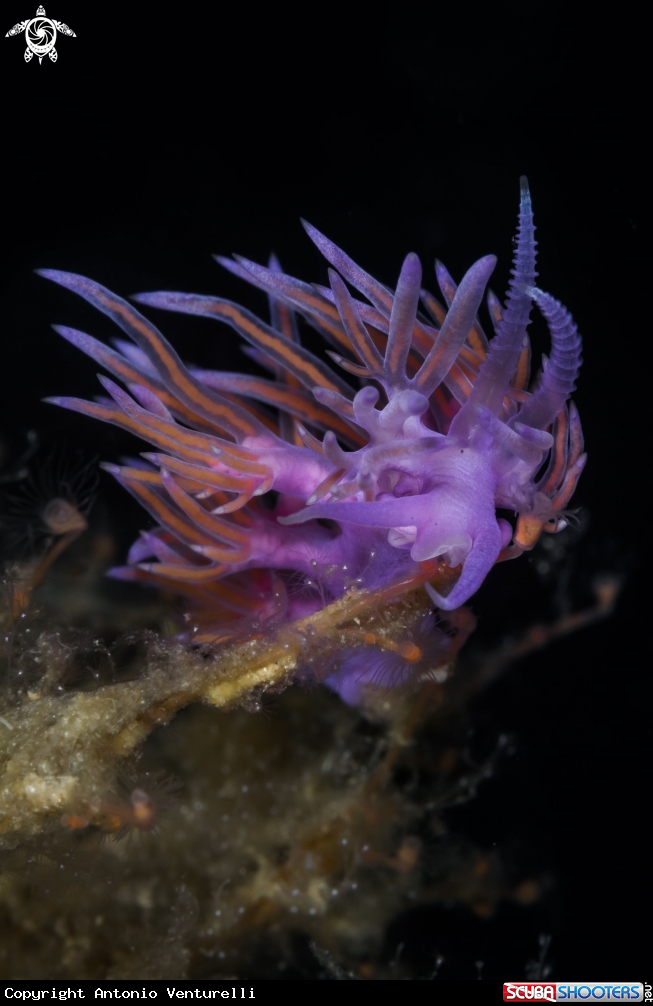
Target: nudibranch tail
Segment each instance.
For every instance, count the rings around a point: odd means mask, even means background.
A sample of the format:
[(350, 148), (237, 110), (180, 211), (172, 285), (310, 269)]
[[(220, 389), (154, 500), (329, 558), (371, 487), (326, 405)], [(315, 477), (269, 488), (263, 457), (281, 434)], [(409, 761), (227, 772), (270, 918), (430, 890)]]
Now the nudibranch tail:
[[(138, 294), (138, 304), (206, 317), (230, 326), (247, 341), (246, 353), (269, 375), (265, 377), (186, 366), (158, 329), (129, 303), (84, 277), (45, 269), (41, 274), (77, 293), (115, 321), (131, 341), (114, 340), (114, 349), (75, 329), (58, 326), (56, 331), (98, 362), (112, 377), (100, 379), (110, 398), (95, 403), (60, 397), (51, 401), (129, 430), (154, 447), (133, 464), (105, 466), (142, 504), (157, 523), (137, 541), (116, 577), (161, 584), (187, 597), (198, 615), (198, 638), (224, 639), (257, 621), (296, 619), (323, 608), (354, 586), (383, 593), (391, 582), (424, 582), (424, 563), (439, 561), (460, 574), (447, 597), (427, 586), (433, 602), (446, 611), (459, 607), (478, 589), (494, 563), (532, 548), (541, 533), (561, 530), (567, 522), (566, 509), (586, 459), (578, 413), (570, 400), (581, 363), (581, 340), (567, 309), (535, 286), (535, 236), (529, 188), (522, 178), (517, 243), (505, 306), (489, 291), (486, 298), (496, 335), (488, 340), (477, 316), (497, 259), (488, 254), (472, 265), (458, 285), (440, 262), (435, 273), (446, 307), (422, 286), (422, 267), (414, 252), (405, 256), (395, 291), (378, 282), (312, 225), (303, 226), (329, 264), (329, 286), (312, 285), (285, 274), (274, 255), (265, 267), (240, 257), (217, 260), (235, 276), (267, 293), (271, 319), (265, 323), (243, 307), (219, 297), (169, 292)], [(553, 347), (536, 385), (530, 387), (530, 347), (527, 331), (533, 301), (548, 322)], [(299, 318), (325, 337), (333, 366), (302, 346)], [(497, 514), (498, 507), (515, 512), (515, 528)]]

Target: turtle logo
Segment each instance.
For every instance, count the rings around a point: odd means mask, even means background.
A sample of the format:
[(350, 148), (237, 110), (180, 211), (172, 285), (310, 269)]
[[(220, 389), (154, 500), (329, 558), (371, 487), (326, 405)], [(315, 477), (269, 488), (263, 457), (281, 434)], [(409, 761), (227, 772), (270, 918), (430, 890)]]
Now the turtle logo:
[(24, 54), (25, 61), (28, 62), (37, 54), (40, 64), (43, 57), (47, 54), (52, 62), (56, 62), (58, 54), (55, 48), (55, 43), (57, 36), (57, 31), (69, 36), (76, 37), (75, 33), (65, 24), (46, 17), (44, 7), (39, 5), (34, 18), (16, 24), (7, 32), (5, 37), (18, 35), (24, 31), (27, 44), (27, 48)]

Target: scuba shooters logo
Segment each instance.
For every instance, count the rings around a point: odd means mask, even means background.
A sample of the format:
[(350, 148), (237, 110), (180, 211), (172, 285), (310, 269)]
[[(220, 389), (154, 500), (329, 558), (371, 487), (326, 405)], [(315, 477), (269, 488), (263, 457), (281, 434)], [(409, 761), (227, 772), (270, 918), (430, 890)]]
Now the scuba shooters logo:
[(65, 24), (45, 16), (45, 9), (39, 5), (34, 18), (18, 23), (7, 32), (5, 37), (20, 35), (24, 30), (27, 47), (24, 54), (25, 62), (30, 62), (35, 54), (37, 55), (40, 63), (46, 54), (53, 63), (57, 61), (58, 55), (55, 45), (58, 32), (72, 37), (76, 37), (75, 33)]
[(635, 1002), (644, 1000), (644, 983), (632, 982), (552, 982), (540, 981), (538, 982), (503, 982), (503, 1000), (507, 1002), (565, 1002), (569, 1003), (611, 1001), (615, 1000)]

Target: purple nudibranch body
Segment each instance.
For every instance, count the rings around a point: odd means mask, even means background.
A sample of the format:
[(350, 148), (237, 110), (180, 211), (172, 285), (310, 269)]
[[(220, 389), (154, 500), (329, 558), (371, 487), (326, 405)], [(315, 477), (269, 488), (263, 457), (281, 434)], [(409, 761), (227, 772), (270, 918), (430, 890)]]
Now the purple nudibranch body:
[[(150, 307), (206, 316), (227, 323), (251, 344), (248, 354), (271, 375), (266, 378), (186, 367), (156, 327), (131, 305), (84, 277), (45, 269), (40, 274), (78, 293), (114, 320), (132, 341), (116, 340), (115, 350), (74, 329), (58, 327), (59, 333), (94, 358), (129, 390), (101, 378), (110, 398), (96, 404), (66, 397), (49, 400), (131, 430), (156, 448), (131, 465), (105, 467), (144, 504), (157, 523), (132, 546), (127, 565), (111, 572), (114, 577), (157, 583), (187, 595), (203, 614), (206, 638), (226, 638), (243, 618), (273, 614), (290, 619), (311, 613), (356, 585), (375, 590), (437, 556), (461, 574), (446, 598), (426, 586), (439, 609), (453, 610), (471, 598), (495, 563), (532, 547), (542, 531), (560, 531), (566, 524), (565, 509), (585, 462), (578, 412), (569, 401), (581, 362), (581, 340), (567, 310), (535, 286), (535, 242), (530, 193), (522, 178), (516, 253), (505, 306), (487, 295), (496, 334), (488, 341), (476, 316), (497, 259), (488, 255), (473, 264), (457, 287), (440, 263), (435, 270), (447, 307), (421, 288), (422, 269), (415, 253), (405, 257), (395, 292), (377, 282), (311, 225), (304, 228), (330, 264), (328, 289), (285, 276), (273, 257), (267, 268), (240, 258), (218, 261), (239, 277), (268, 292), (272, 320), (268, 325), (240, 306), (216, 297), (164, 292), (137, 295), (133, 300)], [(548, 322), (552, 349), (539, 377), (530, 388), (528, 327), (533, 301)], [(297, 314), (326, 337), (337, 371), (301, 346)], [(515, 527), (497, 515), (498, 507), (516, 513)], [(257, 497), (275, 490), (273, 508), (263, 506)]]

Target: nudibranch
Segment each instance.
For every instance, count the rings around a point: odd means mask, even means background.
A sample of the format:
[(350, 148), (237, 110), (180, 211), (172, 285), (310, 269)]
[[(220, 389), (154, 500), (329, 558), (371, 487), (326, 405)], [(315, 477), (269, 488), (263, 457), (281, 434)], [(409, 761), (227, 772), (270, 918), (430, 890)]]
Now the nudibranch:
[[(155, 448), (130, 465), (104, 465), (143, 505), (156, 523), (132, 545), (126, 566), (112, 570), (113, 577), (157, 584), (191, 599), (205, 638), (226, 639), (251, 617), (298, 618), (317, 610), (355, 585), (375, 591), (437, 557), (460, 574), (446, 597), (426, 585), (437, 608), (456, 610), (475, 593), (494, 564), (533, 547), (542, 531), (557, 532), (567, 524), (566, 508), (586, 460), (578, 414), (570, 400), (581, 361), (581, 340), (566, 308), (536, 287), (534, 226), (528, 184), (522, 179), (516, 253), (504, 307), (490, 291), (486, 298), (495, 333), (489, 341), (476, 316), (497, 259), (489, 254), (473, 264), (458, 286), (439, 262), (435, 271), (447, 308), (421, 287), (422, 273), (417, 254), (407, 254), (394, 292), (378, 282), (310, 224), (303, 227), (329, 264), (330, 287), (308, 284), (284, 274), (274, 256), (266, 268), (240, 257), (218, 260), (228, 271), (268, 293), (271, 319), (267, 324), (244, 308), (220, 297), (168, 292), (141, 294), (131, 299), (149, 307), (203, 316), (228, 324), (250, 344), (245, 351), (269, 377), (187, 367), (158, 329), (131, 305), (88, 278), (44, 269), (40, 274), (77, 293), (116, 322), (131, 341), (116, 340), (114, 349), (75, 329), (54, 326), (61, 335), (85, 352), (128, 389), (100, 376), (109, 397), (93, 403), (69, 397), (47, 400), (127, 429)], [(533, 384), (529, 386), (530, 352), (527, 330), (533, 302), (548, 322), (552, 348)], [(336, 369), (301, 346), (297, 315), (325, 337)], [(497, 515), (497, 509), (513, 511), (515, 524)]]

